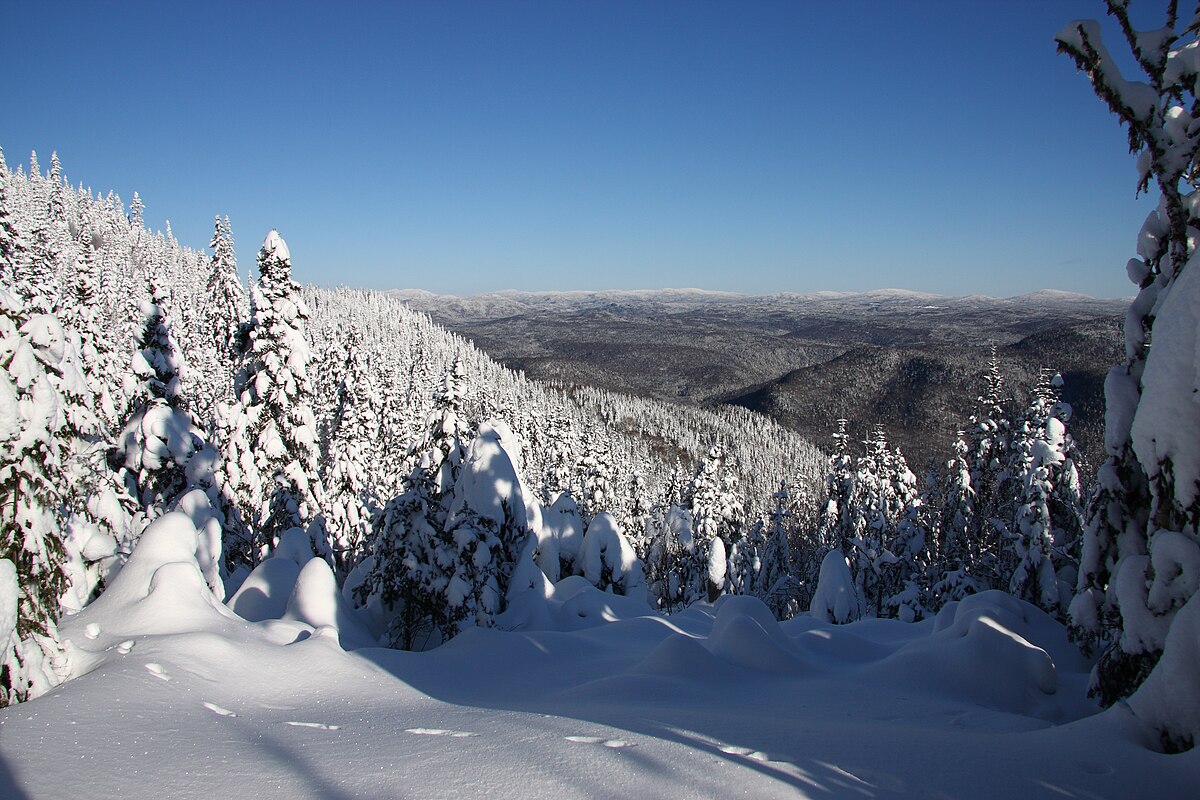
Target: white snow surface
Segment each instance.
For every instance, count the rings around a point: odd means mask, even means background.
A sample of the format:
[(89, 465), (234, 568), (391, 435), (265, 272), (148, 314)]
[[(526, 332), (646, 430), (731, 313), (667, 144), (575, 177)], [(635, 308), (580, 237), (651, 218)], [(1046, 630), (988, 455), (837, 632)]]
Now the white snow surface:
[[(130, 560), (98, 600), (59, 626), (72, 651), (75, 679), (32, 701), (0, 711), (0, 797), (23, 798), (120, 797), (331, 798), (865, 798), (1192, 797), (1200, 774), (1200, 751), (1168, 756), (1154, 750), (1156, 739), (1125, 704), (1101, 713), (1085, 696), (1088, 667), (1058, 624), (1030, 604), (995, 591), (973, 596), (918, 624), (874, 619), (837, 627), (807, 615), (781, 624), (753, 597), (729, 597), (664, 618), (570, 577), (550, 590), (541, 630), (472, 629), (432, 652), (410, 653), (369, 647), (348, 652), (339, 645), (340, 607), (324, 562), (271, 558), (262, 564), (292, 564), (291, 579), (271, 588), (283, 596), (283, 620), (247, 621), (216, 600), (196, 563), (197, 531), (185, 514), (171, 513), (152, 523)], [(1145, 706), (1169, 700), (1168, 687), (1147, 686)], [(1195, 655), (1181, 648), (1177, 668), (1190, 671)]]
[(269, 253), (274, 253), (279, 259), (290, 262), (290, 252), (286, 243), (277, 230), (271, 229), (263, 242), (262, 249)]
[(1191, 507), (1200, 489), (1200, 447), (1196, 446), (1197, 433), (1200, 429), (1200, 280), (1200, 259), (1194, 258), (1177, 278), (1157, 316), (1152, 343), (1142, 378), (1142, 392), (1132, 426), (1133, 445), (1139, 460), (1153, 478), (1163, 460), (1172, 461), (1176, 499), (1182, 507)]

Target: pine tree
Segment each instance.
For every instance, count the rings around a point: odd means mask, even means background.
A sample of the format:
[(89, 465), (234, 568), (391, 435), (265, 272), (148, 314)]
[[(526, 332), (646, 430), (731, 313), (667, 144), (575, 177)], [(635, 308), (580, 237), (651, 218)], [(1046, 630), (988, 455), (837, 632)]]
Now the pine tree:
[(1009, 592), (1037, 605), (1052, 614), (1060, 611), (1074, 583), (1078, 543), (1081, 533), (1081, 501), (1074, 446), (1064, 424), (1070, 408), (1058, 403), (1056, 390), (1062, 379), (1043, 370), (1022, 420), (1013, 437), (1013, 473), (1017, 478), (1019, 490), (1015, 518), (1010, 526), (1010, 545), (1015, 565), (1009, 579)]
[(63, 178), (61, 164), (56, 151), (51, 155), (51, 167), (49, 175), (48, 215), (51, 220), (61, 223), (66, 221), (66, 205), (65, 201), (66, 189)]
[(964, 433), (959, 431), (954, 445), (953, 456), (948, 462), (940, 514), (939, 535), (937, 541), (936, 573), (932, 576), (934, 604), (938, 607), (982, 590), (983, 586), (978, 576), (982, 555), (982, 543), (978, 537), (979, 527), (976, 520), (975, 496)]
[(235, 376), (235, 402), (225, 417), (223, 428), (225, 483), (235, 494), (245, 514), (250, 517), (254, 538), (250, 551), (238, 551), (244, 544), (231, 542), (229, 559), (253, 565), (277, 545), (281, 534), (294, 527), (308, 530), (314, 553), (331, 560), (332, 550), (321, 509), (323, 490), (318, 472), (316, 423), (311, 409), (312, 391), (308, 373), (310, 353), (303, 326), (309, 312), (291, 275), (290, 253), (278, 232), (271, 230), (258, 255), (260, 278), (252, 291), (250, 319), (240, 333), (241, 366)]
[(386, 503), (372, 530), (370, 570), (356, 590), (356, 599), (364, 606), (377, 599), (388, 618), (388, 643), (405, 650), (438, 645), (445, 638), (449, 638), (468, 615), (464, 604), (451, 605), (447, 594), (458, 563), (458, 551), (446, 533), (449, 508), (460, 474), (471, 432), (461, 417), (463, 368), (456, 359), (435, 396), (423, 436), (413, 445), (409, 457), (415, 465), (408, 478), (406, 490)]
[(361, 556), (378, 503), (373, 477), (369, 473), (373, 448), (378, 439), (379, 427), (377, 410), (379, 399), (370, 379), (357, 335), (352, 333), (348, 342), (348, 353), (337, 395), (337, 406), (332, 416), (330, 450), (326, 477), (323, 481), (328, 491), (329, 522), (333, 535), (335, 567), (338, 574), (345, 576)]
[(55, 317), (48, 315), (26, 315), (24, 298), (0, 287), (0, 431), (0, 559), (13, 563), (19, 584), (15, 630), (0, 646), (0, 707), (42, 693), (65, 678), (68, 658), (56, 634), (60, 598), (68, 591), (67, 554), (58, 512), (63, 501), (62, 488), (68, 484), (67, 465), (70, 431), (64, 411), (61, 383), (68, 365), (70, 341)]
[(18, 264), (25, 261), (27, 246), (15, 223), (13, 203), (9, 195), (9, 183), (11, 178), (4, 160), (2, 147), (0, 150), (0, 284), (7, 286), (15, 286), (18, 272)]
[(533, 551), (521, 476), (511, 453), (504, 443), (513, 439), (511, 432), (504, 423), (494, 420), (480, 426), (466, 454), (453, 493), (441, 546), (453, 559), (453, 570), (446, 589), (446, 597), (452, 618), (461, 628), (472, 624), (490, 628), (507, 606), (511, 581), (520, 561), (527, 559), (532, 565)]
[[(135, 231), (140, 231), (144, 226), (144, 213), (145, 207), (138, 193), (135, 191), (130, 205), (129, 218), (130, 227)], [(31, 170), (33, 163), (31, 162)]]
[(892, 452), (886, 479), (885, 529), (889, 531), (886, 560), (883, 566), (883, 590), (885, 607), (903, 621), (917, 621), (931, 614), (934, 603), (931, 595), (929, 577), (930, 564), (928, 519), (914, 474), (910, 470), (900, 450), (896, 448)]
[(1009, 459), (1012, 423), (1005, 408), (1005, 387), (996, 352), (993, 348), (988, 371), (984, 376), (985, 390), (977, 399), (975, 410), (972, 415), (966, 457), (970, 470), (974, 514), (964, 520), (969, 526), (966, 539), (977, 544), (979, 556), (976, 565), (976, 577), (983, 588), (1007, 588), (1008, 583), (1006, 575), (1010, 573), (1002, 562), (1005, 542), (1009, 534), (1008, 523), (1013, 517), (1013, 498), (1016, 494)]
[(212, 476), (196, 475), (193, 459), (209, 447), (183, 397), (181, 381), (185, 368), (165, 312), (166, 296), (161, 287), (151, 286), (151, 300), (142, 303), (143, 323), (133, 353), (131, 368), (135, 383), (122, 431), (110, 456), (112, 465), (123, 477), (126, 490), (137, 502), (146, 519), (154, 519), (169, 510), (180, 496), (190, 488), (202, 488), (217, 496)]
[(232, 366), (237, 356), (238, 332), (247, 315), (247, 295), (238, 275), (228, 217), (216, 216), (213, 233), (209, 246), (212, 251), (207, 282), (208, 294), (201, 315), (203, 334), (200, 339), (202, 350), (199, 356), (202, 367), (203, 383), (198, 387), (205, 407), (214, 408), (218, 402), (227, 402), (231, 397), (232, 384), (228, 377), (216, 378), (232, 374)]
[(791, 541), (796, 524), (795, 515), (791, 507), (791, 496), (785, 482), (781, 482), (779, 489), (772, 497), (774, 503), (764, 533), (764, 541), (758, 575), (756, 581), (759, 595), (779, 621), (791, 618), (801, 609), (800, 582), (793, 573), (793, 564), (791, 552)]
[[(1144, 681), (1160, 656), (1174, 617), (1196, 592), (1196, 582), (1177, 579), (1200, 554), (1196, 533), (1200, 510), (1197, 490), (1195, 429), (1200, 425), (1193, 400), (1196, 384), (1196, 267), (1191, 266), (1197, 223), (1196, 195), (1200, 138), (1195, 132), (1196, 82), (1200, 74), (1194, 58), (1200, 15), (1187, 21), (1181, 32), (1176, 2), (1168, 3), (1163, 28), (1146, 34), (1133, 28), (1126, 1), (1106, 0), (1107, 12), (1115, 18), (1143, 76), (1141, 81), (1127, 81), (1104, 44), (1097, 21), (1070, 22), (1056, 37), (1059, 51), (1068, 55), (1088, 76), (1094, 90), (1127, 129), (1130, 152), (1138, 154), (1139, 192), (1156, 185), (1161, 199), (1142, 227), (1135, 257), (1125, 271), (1139, 290), (1125, 324), (1126, 360), (1110, 372), (1106, 382), (1106, 460), (1099, 473), (1099, 488), (1091, 502), (1083, 544), (1077, 597), (1070, 609), (1075, 633), (1089, 643), (1106, 649), (1094, 675), (1094, 690), (1106, 705), (1128, 695)], [(1178, 747), (1187, 744), (1191, 734), (1174, 729), (1171, 719), (1158, 719), (1165, 737)]]
[(692, 549), (693, 563), (686, 588), (688, 603), (698, 599), (706, 599), (711, 602), (724, 592), (727, 574), (727, 556), (734, 542), (742, 536), (744, 528), (744, 502), (737, 490), (734, 476), (725, 467), (725, 450), (719, 446), (712, 446), (698, 465), (691, 481), (684, 489), (683, 495), (690, 512), (693, 536)]

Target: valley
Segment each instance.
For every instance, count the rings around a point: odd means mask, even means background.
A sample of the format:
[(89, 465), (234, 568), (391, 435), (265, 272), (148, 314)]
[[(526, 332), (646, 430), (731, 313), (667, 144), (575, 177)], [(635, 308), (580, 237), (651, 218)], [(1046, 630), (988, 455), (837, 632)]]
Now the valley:
[(967, 424), (995, 347), (1001, 372), (1018, 403), (1023, 403), (1042, 368), (1062, 372), (1063, 398), (1075, 409), (1071, 429), (1089, 463), (1097, 464), (1103, 455), (1103, 379), (1122, 356), (1121, 322), (1129, 301), (1100, 299), (1050, 290), (1011, 298), (951, 297), (895, 290), (853, 294), (831, 292), (756, 296), (689, 290), (536, 293), (498, 292), (463, 298), (410, 290), (389, 294), (473, 342), (492, 357), (534, 379), (600, 388), (697, 406), (738, 405), (766, 414), (825, 449), (838, 419), (847, 419), (850, 433), (861, 439), (873, 425), (881, 424), (915, 467), (946, 456), (956, 432)]

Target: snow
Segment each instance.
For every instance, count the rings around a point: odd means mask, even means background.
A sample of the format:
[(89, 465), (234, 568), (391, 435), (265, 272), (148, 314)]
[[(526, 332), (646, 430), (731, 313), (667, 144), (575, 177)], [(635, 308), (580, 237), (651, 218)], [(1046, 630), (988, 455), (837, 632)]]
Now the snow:
[(1181, 740), (1200, 742), (1200, 672), (1196, 669), (1200, 661), (1200, 594), (1194, 592), (1190, 599), (1176, 615), (1167, 636), (1163, 654), (1156, 668), (1128, 701), (1130, 707), (1139, 718)]
[(279, 555), (278, 550), (273, 556), (260, 563), (243, 582), (229, 600), (229, 607), (240, 616), (254, 622), (282, 617), (288, 607), (288, 602), (295, 587), (300, 571), (299, 565), (292, 559)]
[(272, 253), (279, 259), (290, 262), (290, 252), (285, 242), (276, 229), (271, 229), (265, 239), (262, 246), (262, 250), (269, 254)]
[[(579, 575), (560, 582), (551, 591), (555, 630), (470, 629), (438, 649), (417, 653), (368, 648), (347, 652), (338, 645), (339, 607), (327, 565), (311, 558), (289, 588), (285, 620), (254, 624), (233, 615), (212, 597), (195, 562), (197, 532), (185, 515), (169, 514), (151, 525), (129, 563), (99, 600), (61, 625), (77, 665), (75, 679), (39, 698), (0, 712), (0, 795), (35, 799), (89, 795), (151, 798), (193, 796), (275, 798), (474, 797), (548, 798), (603, 797), (895, 798), (899, 797), (1190, 797), (1200, 773), (1198, 754), (1162, 755), (1135, 713), (1150, 716), (1155, 701), (1190, 702), (1192, 694), (1163, 695), (1161, 682), (1195, 691), (1196, 601), (1178, 617), (1191, 627), (1169, 643), (1164, 663), (1188, 673), (1148, 685), (1125, 706), (1100, 713), (1084, 696), (1088, 669), (1060, 625), (1032, 606), (995, 591), (973, 596), (918, 624), (876, 619), (837, 627), (805, 615), (780, 625), (758, 599), (731, 596), (664, 618), (593, 587)], [(292, 563), (277, 556), (260, 565)]]
[(1200, 447), (1196, 447), (1196, 431), (1200, 429), (1200, 283), (1200, 264), (1194, 258), (1178, 277), (1157, 315), (1152, 342), (1142, 379), (1142, 393), (1133, 422), (1132, 433), (1134, 450), (1152, 478), (1158, 473), (1160, 463), (1168, 459), (1172, 462), (1176, 501), (1184, 508), (1191, 507), (1196, 500), (1200, 481)]
[(810, 607), (810, 614), (816, 618), (828, 622), (844, 623), (860, 617), (862, 613), (861, 602), (852, 578), (847, 558), (840, 551), (835, 549), (826, 554), (821, 563), (817, 588), (813, 595)]
[(512, 434), (503, 423), (493, 422), (480, 424), (478, 435), (472, 442), (465, 457), (450, 509), (448, 527), (452, 527), (454, 521), (469, 511), (491, 520), (499, 525), (505, 522), (506, 507), (516, 527), (527, 526), (529, 496), (523, 490), (514, 459), (505, 443)]
[[(262, 626), (230, 618), (213, 603), (194, 563), (195, 531), (181, 514), (151, 525), (132, 561), (102, 598), (63, 627), (90, 673), (54, 693), (0, 714), (0, 745), (14, 789), (29, 797), (60, 797), (85, 784), (98, 796), (163, 797), (194, 793), (198, 779), (213, 796), (300, 797), (389, 797), (400, 784), (409, 796), (581, 797), (630, 795), (787, 797), (947, 795), (981, 797), (1030, 796), (1049, 786), (1080, 795), (1131, 796), (1141, 789), (1163, 797), (1184, 791), (1198, 766), (1192, 755), (1166, 761), (1144, 748), (1121, 713), (1079, 719), (1095, 711), (1082, 699), (1087, 667), (1070, 649), (1062, 629), (1031, 606), (995, 592), (967, 599), (932, 622), (914, 626), (886, 620), (834, 628), (804, 617), (783, 626), (754, 598), (732, 597), (664, 619), (596, 589), (578, 575), (558, 583), (551, 596), (553, 630), (512, 633), (474, 629), (436, 651), (418, 654), (375, 649), (346, 654), (336, 644), (337, 600), (327, 565), (311, 558), (293, 584), (286, 613), (298, 627)], [(188, 625), (159, 628), (165, 610)], [(956, 643), (949, 659), (940, 639)], [(259, 566), (292, 563), (276, 556)]]

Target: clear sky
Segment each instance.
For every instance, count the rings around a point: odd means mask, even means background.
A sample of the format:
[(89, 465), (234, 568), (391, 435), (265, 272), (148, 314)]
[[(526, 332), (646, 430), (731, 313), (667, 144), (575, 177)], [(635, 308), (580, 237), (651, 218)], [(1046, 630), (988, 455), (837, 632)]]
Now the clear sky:
[(288, 240), (297, 279), (324, 285), (423, 289), (461, 294), (507, 288), (534, 290), (688, 287), (758, 293), (895, 287), (944, 293), (1010, 295), (1047, 287), (1113, 297), (1133, 293), (1123, 270), (1151, 201), (1134, 199), (1135, 173), (1123, 131), (1051, 39), (1067, 20), (1103, 16), (1101, 0), (938, 0), (902, 2), (669, 2), (665, 0), (505, 2), (39, 2), (2, 5), (0, 145), (13, 169), (35, 148), (44, 167), (57, 149), (69, 180), (129, 199), (138, 190), (152, 228), (170, 220), (178, 240), (206, 247), (215, 213), (230, 215), (243, 274), (271, 226)]

